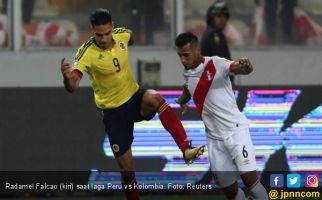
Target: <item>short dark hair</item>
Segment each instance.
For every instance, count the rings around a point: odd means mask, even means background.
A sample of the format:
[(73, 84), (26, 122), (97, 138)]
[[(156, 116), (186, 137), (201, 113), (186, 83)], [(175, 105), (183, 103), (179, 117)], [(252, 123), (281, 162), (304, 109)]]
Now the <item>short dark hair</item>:
[(108, 10), (107, 9), (99, 8), (90, 14), (90, 20), (91, 26), (96, 26), (106, 24), (112, 23), (112, 17)]
[(198, 42), (198, 38), (193, 33), (189, 32), (186, 32), (179, 34), (176, 39), (175, 41), (175, 45), (178, 47), (182, 47), (189, 43), (193, 44), (197, 44)]

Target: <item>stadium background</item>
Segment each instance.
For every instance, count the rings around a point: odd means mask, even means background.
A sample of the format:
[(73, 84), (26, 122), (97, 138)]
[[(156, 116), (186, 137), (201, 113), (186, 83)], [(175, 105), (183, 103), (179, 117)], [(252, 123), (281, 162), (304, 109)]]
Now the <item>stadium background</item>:
[[(181, 32), (189, 30), (200, 36), (205, 27), (204, 16), (207, 8), (214, 1), (172, 0), (143, 1), (95, 1), (55, 0), (35, 0), (30, 21), (23, 19), (27, 8), (23, 4), (23, 0), (9, 0), (7, 5), (2, 0), (2, 13), (0, 17), (0, 99), (0, 169), (2, 176), (7, 171), (13, 171), (18, 174), (24, 171), (83, 171), (82, 178), (96, 170), (113, 172), (117, 170), (115, 163), (108, 149), (100, 114), (95, 108), (89, 81), (87, 77), (81, 83), (83, 88), (72, 96), (64, 91), (59, 68), (60, 59), (65, 56), (71, 63), (77, 46), (89, 36), (88, 13), (98, 7), (109, 8), (117, 25), (133, 28), (137, 43), (130, 50), (130, 60), (136, 79), (144, 78), (144, 71), (140, 71), (140, 63), (157, 63), (161, 68), (156, 76), (159, 81), (151, 83), (150, 87), (157, 88), (171, 101), (182, 84), (182, 68), (173, 46), (174, 36)], [(262, 171), (271, 157), (273, 164), (266, 166), (272, 170), (286, 172), (322, 171), (322, 165), (320, 161), (322, 123), (321, 93), (322, 75), (321, 57), (322, 43), (322, 3), (317, 0), (298, 0), (297, 15), (311, 23), (299, 23), (296, 30), (311, 28), (311, 33), (301, 32), (299, 41), (294, 44), (284, 44), (280, 37), (275, 45), (269, 44), (259, 38), (265, 37), (261, 23), (260, 7), (252, 1), (237, 1), (229, 0), (231, 13), (230, 28), (227, 32), (232, 52), (233, 58), (247, 56), (254, 62), (255, 70), (250, 76), (239, 76), (236, 80), (236, 97), (240, 106), (250, 121), (253, 129), (252, 137), (256, 147), (256, 154)], [(155, 177), (162, 171), (196, 171), (202, 174), (207, 171), (207, 157), (203, 158), (194, 168), (184, 168), (177, 158), (179, 154), (167, 135), (155, 121), (150, 124), (139, 124), (136, 128), (137, 144), (136, 168), (143, 177)], [(182, 118), (185, 125), (198, 143), (204, 142), (204, 131), (196, 114), (192, 112), (187, 118)], [(154, 149), (149, 149), (149, 142), (153, 142), (154, 133), (168, 143), (166, 150), (159, 151), (158, 144), (154, 144)], [(187, 180), (185, 175), (179, 176), (171, 173), (166, 181), (178, 178)], [(119, 192), (105, 193), (111, 198), (122, 198)], [(206, 199), (209, 191), (197, 196), (201, 199)], [(280, 134), (283, 124), (286, 124), (286, 129)], [(187, 198), (185, 194), (180, 194), (180, 199)], [(280, 23), (276, 32), (280, 36)], [(162, 198), (162, 192), (156, 194), (158, 198)], [(170, 191), (168, 199), (176, 193)], [(106, 175), (107, 182), (113, 176)], [(141, 137), (141, 133), (152, 137)], [(3, 12), (5, 4), (8, 12)], [(190, 120), (197, 121), (194, 125)], [(151, 19), (151, 24), (145, 19)], [(147, 172), (154, 173), (145, 176)], [(144, 126), (152, 129), (145, 130)], [(210, 193), (217, 195), (216, 191)]]

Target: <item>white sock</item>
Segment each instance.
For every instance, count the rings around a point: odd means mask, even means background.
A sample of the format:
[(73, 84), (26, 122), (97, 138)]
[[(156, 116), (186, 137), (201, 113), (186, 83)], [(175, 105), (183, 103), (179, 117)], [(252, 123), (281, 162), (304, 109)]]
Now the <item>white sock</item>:
[(238, 188), (238, 191), (236, 195), (233, 200), (245, 200), (246, 199), (244, 191), (242, 189)]
[(269, 199), (267, 193), (266, 189), (263, 186), (260, 182), (259, 180), (258, 182), (254, 184), (254, 185), (250, 187), (251, 189), (249, 190), (250, 194), (251, 197), (255, 200), (267, 200)]

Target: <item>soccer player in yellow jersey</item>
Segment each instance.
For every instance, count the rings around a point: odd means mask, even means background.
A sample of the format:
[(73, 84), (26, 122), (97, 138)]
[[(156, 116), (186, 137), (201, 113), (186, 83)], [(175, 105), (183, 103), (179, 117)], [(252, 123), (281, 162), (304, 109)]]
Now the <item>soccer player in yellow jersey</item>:
[[(132, 34), (130, 30), (123, 28), (114, 28), (112, 18), (109, 12), (105, 9), (96, 9), (90, 16), (90, 19), (93, 36), (79, 48), (76, 54), (73, 69), (64, 57), (61, 61), (61, 71), (63, 75), (65, 87), (67, 91), (72, 92), (77, 89), (84, 73), (88, 74), (92, 83), (96, 106), (101, 110), (104, 115), (103, 121), (106, 129), (115, 158), (121, 170), (122, 185), (132, 185), (136, 184), (131, 147), (133, 139), (133, 134), (134, 122), (145, 120), (149, 120), (158, 112), (160, 120), (167, 131), (171, 134), (179, 148), (182, 150), (185, 162), (189, 164), (193, 162), (204, 150), (204, 146), (192, 147), (191, 146), (184, 129), (178, 117), (162, 96), (153, 90), (142, 90), (134, 79), (129, 63), (128, 54), (128, 46), (133, 44)], [(127, 199), (135, 200), (139, 199), (139, 194), (135, 186), (129, 189), (123, 188)]]

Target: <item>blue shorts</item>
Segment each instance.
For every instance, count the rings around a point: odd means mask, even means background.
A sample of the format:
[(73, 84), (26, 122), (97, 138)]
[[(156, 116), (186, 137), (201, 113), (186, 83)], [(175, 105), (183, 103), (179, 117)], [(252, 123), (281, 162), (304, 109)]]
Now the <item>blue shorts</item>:
[(106, 132), (109, 138), (110, 144), (115, 157), (118, 157), (124, 154), (131, 146), (134, 138), (133, 134), (134, 128), (134, 123), (145, 120), (149, 120), (153, 118), (155, 114), (148, 116), (142, 116), (140, 113), (143, 96), (146, 91), (145, 89), (139, 89), (127, 102), (120, 106), (116, 108), (112, 109), (107, 109), (101, 110), (104, 116), (103, 119), (103, 124), (104, 122)]

